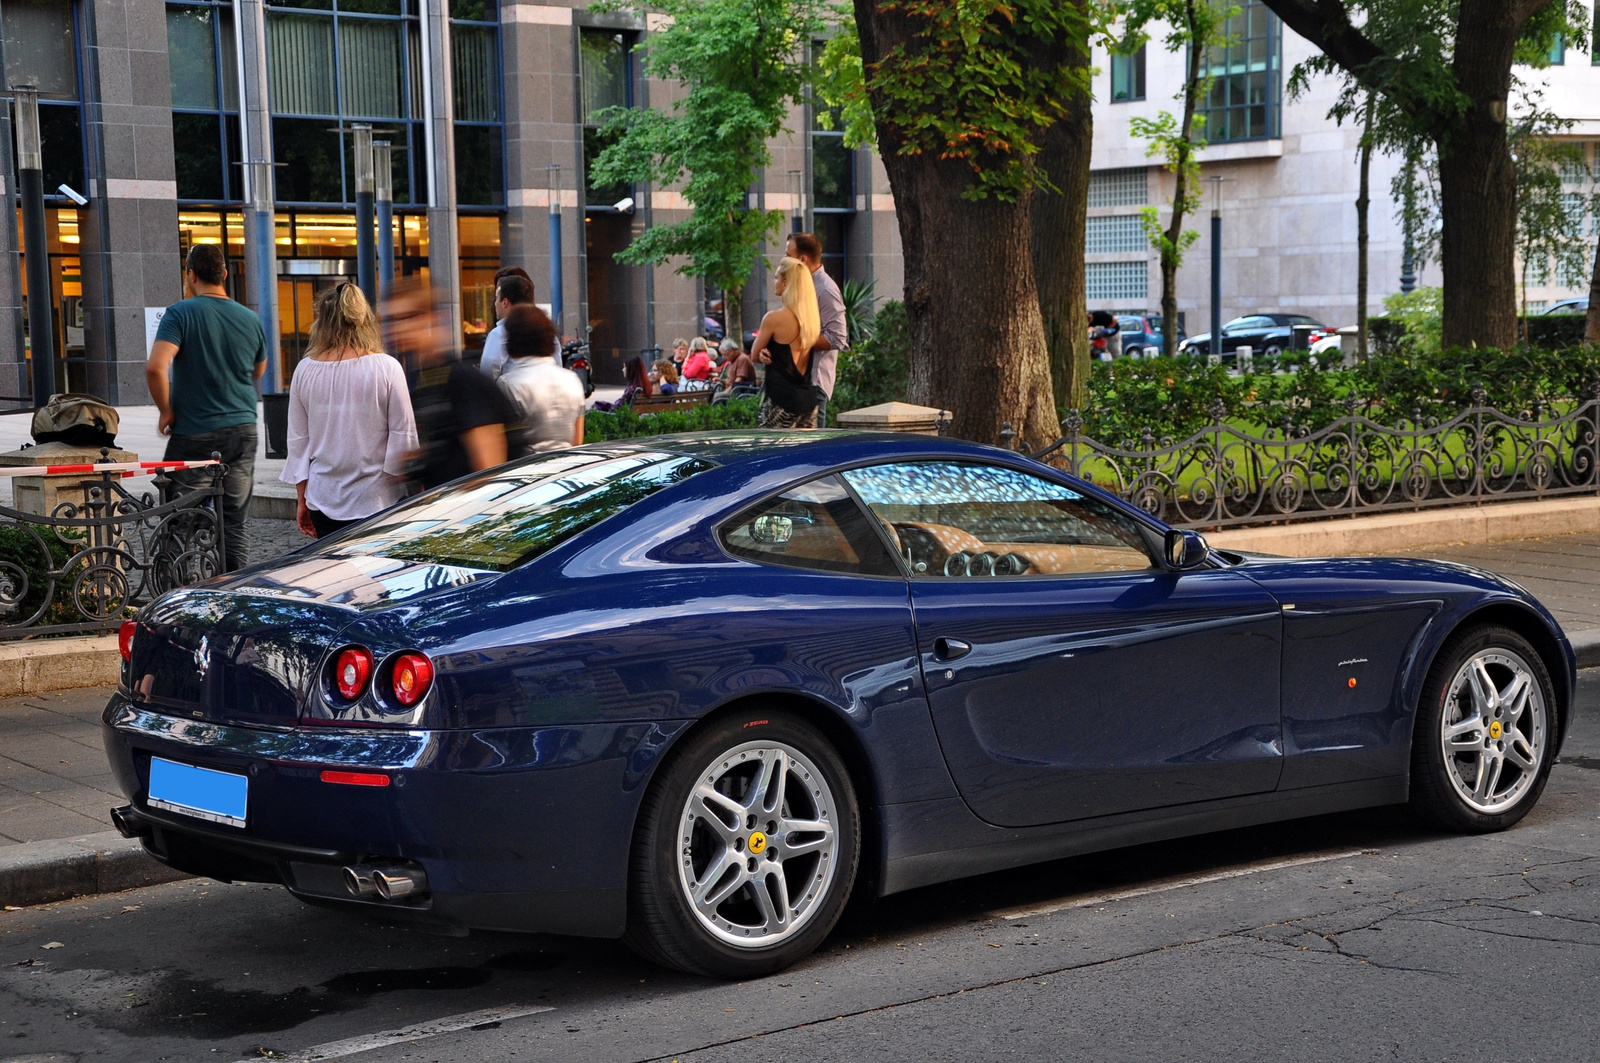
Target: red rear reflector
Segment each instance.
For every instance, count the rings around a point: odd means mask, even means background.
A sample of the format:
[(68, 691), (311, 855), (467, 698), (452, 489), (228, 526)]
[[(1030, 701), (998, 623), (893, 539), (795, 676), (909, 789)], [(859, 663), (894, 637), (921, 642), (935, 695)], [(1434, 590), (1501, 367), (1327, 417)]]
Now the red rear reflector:
[(366, 786), (387, 787), (390, 783), (390, 777), (385, 774), (377, 773), (366, 773), (331, 770), (323, 770), (320, 775), (321, 781), (328, 783)]
[(372, 670), (373, 662), (372, 654), (365, 648), (357, 646), (343, 649), (335, 662), (334, 673), (335, 684), (341, 697), (348, 701), (355, 701), (365, 689)]
[(427, 657), (418, 653), (404, 653), (397, 659), (392, 669), (392, 682), (394, 697), (403, 706), (415, 706), (426, 694), (433, 679), (433, 665)]
[(127, 620), (120, 625), (118, 633), (118, 642), (120, 654), (124, 661), (130, 660), (133, 641), (137, 628), (137, 621)]

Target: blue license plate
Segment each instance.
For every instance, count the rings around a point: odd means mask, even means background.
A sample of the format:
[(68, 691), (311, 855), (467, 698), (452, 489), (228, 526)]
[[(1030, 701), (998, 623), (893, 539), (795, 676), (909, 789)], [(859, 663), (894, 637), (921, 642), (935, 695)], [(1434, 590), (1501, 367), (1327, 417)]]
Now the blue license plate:
[(235, 827), (244, 827), (246, 822), (247, 793), (248, 779), (244, 776), (193, 766), (153, 757), (151, 761), (148, 804), (152, 807)]

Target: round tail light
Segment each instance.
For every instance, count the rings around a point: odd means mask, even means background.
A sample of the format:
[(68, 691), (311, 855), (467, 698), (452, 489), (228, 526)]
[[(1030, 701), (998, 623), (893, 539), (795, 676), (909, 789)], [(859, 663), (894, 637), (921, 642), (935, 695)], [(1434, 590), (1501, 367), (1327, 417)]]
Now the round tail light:
[(397, 658), (392, 669), (392, 683), (394, 699), (400, 704), (408, 707), (414, 705), (424, 697), (431, 685), (434, 673), (433, 665), (427, 657), (419, 653), (407, 652)]
[(349, 702), (357, 699), (365, 690), (373, 668), (373, 656), (365, 647), (354, 646), (342, 650), (336, 659), (334, 673), (335, 684), (340, 696)]
[(127, 620), (120, 625), (118, 633), (118, 644), (120, 655), (125, 662), (130, 660), (134, 637), (137, 630), (137, 621)]

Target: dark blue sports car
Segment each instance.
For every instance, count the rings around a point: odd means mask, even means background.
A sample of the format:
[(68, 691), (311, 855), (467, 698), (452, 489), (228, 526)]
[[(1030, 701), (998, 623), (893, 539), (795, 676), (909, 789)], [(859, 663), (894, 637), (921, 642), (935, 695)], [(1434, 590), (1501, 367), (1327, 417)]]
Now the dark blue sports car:
[(1537, 801), (1566, 726), (1574, 683), (1574, 654), (1551, 615), (1515, 584), (1460, 566), (1409, 560), (1248, 558), (1216, 551), (1078, 480), (1014, 454), (948, 439), (822, 432), (661, 437), (580, 447), (521, 460), (429, 492), (283, 559), (162, 597), (123, 628), (124, 682), (104, 713), (106, 749), (130, 804), (114, 811), (118, 825), (172, 867), (221, 879), (280, 883), (309, 903), (454, 926), (624, 937), (648, 958), (692, 971), (737, 978), (778, 970), (818, 946), (855, 889), (882, 895), (973, 874), (1100, 849), (1293, 817), (1408, 801), (1423, 817), (1459, 831), (1501, 830)]

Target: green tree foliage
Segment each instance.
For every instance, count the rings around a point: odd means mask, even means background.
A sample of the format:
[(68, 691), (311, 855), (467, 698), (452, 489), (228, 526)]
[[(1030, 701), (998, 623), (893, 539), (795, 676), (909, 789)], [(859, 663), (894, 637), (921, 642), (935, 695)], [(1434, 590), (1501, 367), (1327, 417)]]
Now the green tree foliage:
[[(804, 45), (824, 32), (825, 0), (653, 0), (649, 9), (666, 17), (667, 25), (648, 37), (644, 67), (649, 76), (679, 83), (684, 93), (671, 110), (610, 108), (600, 114), (602, 136), (609, 144), (594, 162), (591, 182), (600, 186), (623, 183), (682, 184), (682, 195), (692, 208), (689, 217), (673, 225), (657, 225), (637, 235), (617, 259), (634, 264), (659, 264), (676, 255), (686, 259), (680, 273), (703, 277), (710, 285), (735, 294), (744, 287), (765, 245), (781, 226), (782, 212), (749, 210), (746, 193), (771, 161), (767, 143), (779, 134), (793, 104), (801, 100), (810, 75)], [(601, 10), (628, 6), (622, 2), (596, 5)]]
[(884, 303), (873, 318), (873, 329), (869, 337), (839, 355), (834, 397), (829, 405), (830, 415), (893, 401), (907, 401), (910, 338), (904, 304), (899, 301), (891, 300)]

